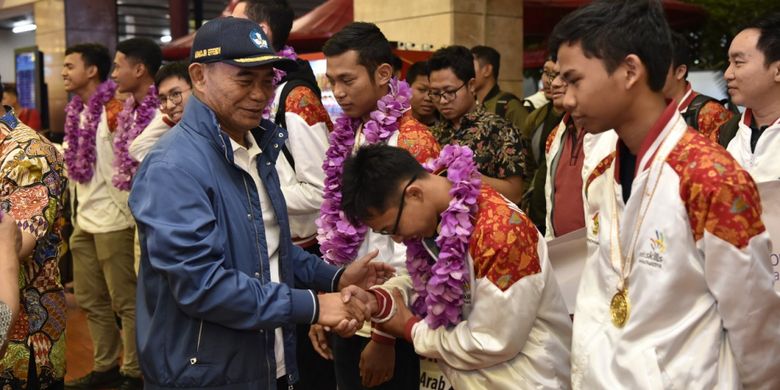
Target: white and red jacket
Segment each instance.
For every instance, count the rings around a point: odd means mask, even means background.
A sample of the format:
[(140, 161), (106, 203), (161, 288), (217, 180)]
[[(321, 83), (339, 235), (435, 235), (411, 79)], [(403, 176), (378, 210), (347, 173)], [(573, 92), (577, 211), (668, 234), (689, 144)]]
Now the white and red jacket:
[[(545, 183), (546, 215), (546, 226), (545, 239), (549, 241), (556, 237), (552, 224), (552, 215), (554, 208), (554, 198), (553, 189), (555, 181), (555, 175), (563, 146), (563, 138), (568, 123), (571, 119), (567, 113), (559, 124), (547, 138), (545, 155), (547, 167)], [(583, 183), (598, 163), (615, 150), (615, 146), (618, 136), (613, 130), (600, 133), (586, 133), (583, 139), (583, 153), (585, 154), (582, 169)], [(587, 228), (592, 220), (592, 215), (584, 215)], [(584, 201), (584, 190), (581, 194)], [(588, 232), (592, 231), (589, 227)]]
[[(588, 212), (597, 218), (597, 255), (589, 257), (584, 269), (577, 298), (572, 349), (572, 386), (577, 389), (697, 389), (780, 388), (780, 326), (780, 298), (773, 289), (767, 257), (769, 253), (769, 237), (760, 218), (761, 209), (755, 183), (727, 152), (689, 127), (671, 104), (647, 136), (637, 157), (637, 172), (627, 204), (623, 202), (614, 153), (600, 163), (585, 183)], [(613, 236), (619, 236), (623, 253), (629, 252), (634, 232), (638, 232), (628, 279), (629, 317), (622, 329), (612, 325), (609, 304), (620, 281), (621, 259), (612, 249)], [(640, 208), (647, 208), (641, 228), (636, 229)], [(620, 222), (618, 231), (615, 216)]]
[[(479, 207), (473, 232), (469, 242), (468, 260), (471, 281), (466, 288), (463, 321), (450, 328), (440, 327), (432, 330), (424, 320), (413, 325), (408, 336), (419, 355), (438, 360), (439, 366), (456, 390), (483, 389), (499, 390), (532, 389), (569, 389), (569, 352), (571, 340), (571, 322), (547, 256), (546, 242), (533, 224), (516, 206), (487, 185), (483, 185), (478, 201)], [(401, 289), (407, 303), (414, 292), (409, 275), (395, 277), (378, 288), (389, 292), (396, 287)]]
[(751, 150), (751, 137), (752, 131), (750, 127), (750, 121), (752, 121), (752, 111), (749, 109), (744, 112), (740, 121), (738, 130), (735, 136), (729, 143), (727, 149), (736, 160), (741, 164), (744, 169), (748, 171), (756, 182), (764, 182), (776, 180), (780, 180), (780, 165), (775, 154), (780, 150), (780, 119), (777, 120), (765, 130), (758, 140), (755, 151)]

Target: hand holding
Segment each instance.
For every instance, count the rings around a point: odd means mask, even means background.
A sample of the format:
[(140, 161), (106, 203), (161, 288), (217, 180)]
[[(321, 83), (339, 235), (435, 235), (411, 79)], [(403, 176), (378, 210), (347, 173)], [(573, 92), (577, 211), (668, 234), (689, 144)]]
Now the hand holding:
[(383, 262), (378, 262), (372, 261), (378, 254), (378, 250), (374, 250), (350, 264), (342, 274), (339, 283), (339, 290), (350, 285), (356, 285), (361, 288), (367, 289), (375, 285), (383, 283), (394, 275), (395, 269), (391, 266)]

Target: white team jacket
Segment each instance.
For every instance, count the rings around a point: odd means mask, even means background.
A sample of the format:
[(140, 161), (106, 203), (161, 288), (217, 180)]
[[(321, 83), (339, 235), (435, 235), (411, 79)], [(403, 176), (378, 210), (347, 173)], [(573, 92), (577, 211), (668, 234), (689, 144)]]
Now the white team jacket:
[[(621, 188), (615, 177), (615, 154), (604, 159), (586, 181), (586, 208), (596, 218), (597, 254), (587, 260), (578, 292), (572, 347), (572, 384), (575, 389), (699, 389), (780, 388), (780, 298), (772, 287), (769, 264), (763, 261), (769, 254), (768, 236), (760, 220), (758, 195), (754, 183), (723, 149), (687, 127), (681, 116), (670, 106), (659, 121), (653, 142), (638, 157), (640, 170), (634, 182), (628, 204), (623, 204)], [(644, 190), (651, 191), (657, 177), (659, 182), (638, 235), (628, 286), (631, 311), (624, 328), (615, 328), (610, 319), (610, 303), (619, 279), (620, 260), (614, 266), (610, 251), (614, 211), (620, 220), (619, 235), (624, 253), (628, 252)]]
[(739, 123), (739, 128), (735, 136), (729, 143), (727, 149), (736, 160), (741, 164), (744, 169), (748, 171), (756, 182), (765, 182), (775, 180), (780, 180), (780, 163), (777, 154), (780, 150), (780, 119), (767, 128), (758, 140), (756, 145), (755, 152), (751, 151), (750, 143), (752, 131), (745, 121), (753, 114), (747, 109)]
[[(547, 169), (545, 181), (546, 217), (546, 226), (545, 239), (549, 241), (555, 238), (554, 230), (552, 226), (552, 214), (554, 207), (553, 189), (557, 165), (562, 149), (562, 141), (569, 118), (568, 113), (554, 131), (549, 135), (545, 154)], [(582, 169), (583, 183), (595, 166), (603, 159), (615, 150), (615, 146), (618, 138), (613, 129), (605, 132), (595, 134), (587, 133), (583, 139), (583, 152), (585, 155)], [(588, 227), (592, 218), (586, 212), (585, 219), (586, 227)], [(584, 191), (580, 193), (584, 201)], [(588, 232), (592, 231), (589, 227)]]
[[(494, 260), (482, 261), (475, 265), (473, 243), (485, 241), (485, 248), (475, 250), (483, 254), (503, 251), (500, 244), (488, 244), (495, 241), (498, 229), (492, 229), (493, 224), (487, 224), (481, 236), (471, 238), (468, 259), (470, 279), (463, 311), (463, 321), (449, 329), (442, 327), (433, 330), (422, 320), (412, 327), (413, 344), (418, 355), (437, 359), (441, 369), (456, 390), (486, 389), (495, 390), (538, 389), (569, 389), (569, 359), (571, 322), (548, 258), (546, 242), (527, 217), (523, 216), (515, 224), (525, 224), (527, 231), (537, 234), (535, 250), (541, 266), (540, 272), (522, 277), (508, 287), (500, 288), (489, 276), (477, 277), (475, 268), (497, 267), (503, 275), (527, 260), (526, 255), (509, 250), (515, 257), (509, 262)], [(406, 303), (414, 292), (409, 275), (395, 277), (380, 287), (390, 292), (395, 287), (402, 289)], [(516, 205), (501, 197), (514, 215), (511, 219), (522, 214)], [(488, 254), (487, 258), (497, 256)]]

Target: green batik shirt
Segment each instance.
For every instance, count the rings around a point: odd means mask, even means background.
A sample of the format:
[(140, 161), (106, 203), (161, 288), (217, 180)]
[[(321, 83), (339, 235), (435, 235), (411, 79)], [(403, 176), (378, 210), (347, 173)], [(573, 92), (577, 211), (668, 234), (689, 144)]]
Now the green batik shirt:
[(475, 109), (463, 116), (460, 120), (460, 127), (456, 130), (449, 121), (442, 121), (430, 129), (441, 146), (453, 143), (469, 147), (473, 151), (478, 170), (483, 174), (490, 177), (502, 179), (512, 176), (521, 176), (526, 184), (530, 179), (527, 167), (529, 157), (528, 152), (527, 142), (522, 136), (521, 131), (505, 119), (493, 113), (487, 112), (481, 105), (477, 105)]

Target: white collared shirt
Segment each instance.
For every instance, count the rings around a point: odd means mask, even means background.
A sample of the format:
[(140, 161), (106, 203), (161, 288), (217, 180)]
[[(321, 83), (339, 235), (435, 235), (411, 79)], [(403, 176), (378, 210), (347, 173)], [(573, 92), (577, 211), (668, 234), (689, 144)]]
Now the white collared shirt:
[[(280, 228), (269, 197), (263, 182), (261, 181), (257, 167), (257, 158), (262, 152), (254, 137), (248, 132), (246, 136), (246, 141), (249, 146), (248, 149), (231, 139), (231, 144), (233, 151), (234, 163), (251, 176), (257, 190), (263, 218), (263, 223), (268, 254), (271, 282), (280, 283), (279, 264), (279, 254)], [(282, 328), (275, 328), (275, 342), (274, 347), (277, 370), (276, 377), (278, 378), (287, 374), (284, 359), (284, 349)]]

